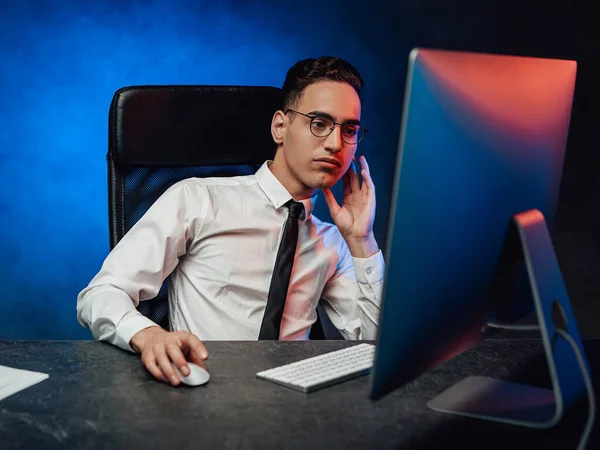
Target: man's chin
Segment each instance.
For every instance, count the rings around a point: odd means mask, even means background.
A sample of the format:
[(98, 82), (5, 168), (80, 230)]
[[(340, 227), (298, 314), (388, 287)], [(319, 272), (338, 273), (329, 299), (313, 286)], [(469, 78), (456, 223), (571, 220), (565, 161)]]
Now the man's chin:
[(330, 189), (338, 182), (338, 178), (332, 175), (323, 176), (321, 175), (312, 180), (310, 187), (314, 189)]
[(338, 176), (338, 171), (330, 170), (319, 170), (317, 171), (311, 171), (311, 173), (307, 173), (303, 180), (304, 184), (312, 189), (316, 190), (327, 189), (331, 189), (338, 181), (342, 177)]

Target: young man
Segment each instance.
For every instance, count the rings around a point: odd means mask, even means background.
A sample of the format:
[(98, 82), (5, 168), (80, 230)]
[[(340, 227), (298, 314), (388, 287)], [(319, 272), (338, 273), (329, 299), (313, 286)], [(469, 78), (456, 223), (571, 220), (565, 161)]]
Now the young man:
[[(375, 190), (365, 158), (360, 159), (362, 184), (356, 170), (354, 155), (366, 129), (360, 124), (362, 79), (354, 67), (337, 57), (301, 60), (288, 71), (283, 87), (284, 99), (283, 109), (274, 113), (270, 129), (277, 148), (274, 160), (265, 162), (255, 175), (229, 178), (188, 179), (177, 183), (164, 193), (109, 254), (100, 271), (77, 298), (77, 321), (91, 330), (94, 337), (130, 351), (140, 352), (143, 365), (157, 379), (177, 385), (179, 380), (171, 364), (175, 364), (184, 375), (190, 374), (186, 360), (203, 366), (208, 354), (201, 340), (306, 339), (315, 320), (317, 303), (322, 299), (328, 316), (346, 339), (375, 339), (383, 281), (384, 261), (372, 231), (376, 205)], [(137, 303), (155, 297), (167, 275), (171, 277), (169, 297), (171, 332), (162, 329), (136, 310)], [(318, 191), (322, 191), (336, 226), (322, 222), (311, 214)], [(291, 232), (295, 227), (297, 235), (287, 252), (292, 269), (274, 274)], [(343, 203), (339, 205), (329, 189), (342, 178), (343, 182)], [(282, 290), (279, 315), (273, 311), (273, 290)]]

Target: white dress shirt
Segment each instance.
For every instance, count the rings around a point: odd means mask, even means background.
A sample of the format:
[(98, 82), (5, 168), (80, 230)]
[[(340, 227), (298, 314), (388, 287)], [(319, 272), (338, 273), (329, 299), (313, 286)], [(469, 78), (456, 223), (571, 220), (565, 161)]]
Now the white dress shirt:
[[(172, 330), (185, 330), (204, 340), (256, 340), (259, 334), (278, 248), (289, 209), (284, 204), (293, 198), (271, 172), (266, 161), (255, 175), (217, 178), (192, 178), (176, 183), (158, 199), (107, 256), (99, 272), (79, 295), (77, 301), (77, 317), (80, 324), (90, 329), (94, 337), (131, 351), (129, 341), (140, 330), (155, 324), (136, 310), (138, 303), (156, 296), (165, 278), (169, 276), (169, 311)], [(353, 258), (337, 227), (321, 221), (312, 214), (315, 197), (303, 201), (305, 212), (300, 219), (298, 244), (280, 331), (280, 340), (306, 340), (317, 317), (316, 308), (320, 298), (328, 316), (346, 339), (375, 339), (379, 315), (385, 265), (381, 251), (368, 258)]]

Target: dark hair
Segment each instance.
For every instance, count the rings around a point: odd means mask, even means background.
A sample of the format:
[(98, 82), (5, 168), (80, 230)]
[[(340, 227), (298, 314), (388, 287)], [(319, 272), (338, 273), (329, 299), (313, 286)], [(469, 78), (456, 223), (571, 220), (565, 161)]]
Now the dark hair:
[(359, 96), (363, 85), (363, 81), (357, 69), (349, 63), (339, 58), (323, 56), (318, 58), (310, 58), (302, 60), (298, 62), (288, 70), (282, 89), (283, 91), (283, 110), (295, 107), (305, 89), (310, 85), (319, 81), (331, 81), (344, 82), (353, 87)]

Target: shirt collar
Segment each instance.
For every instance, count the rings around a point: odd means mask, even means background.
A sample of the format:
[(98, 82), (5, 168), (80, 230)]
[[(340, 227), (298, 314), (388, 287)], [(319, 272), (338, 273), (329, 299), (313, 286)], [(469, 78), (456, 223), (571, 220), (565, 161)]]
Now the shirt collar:
[[(288, 201), (294, 199), (287, 190), (273, 174), (269, 167), (273, 161), (267, 159), (258, 170), (255, 175), (259, 186), (276, 209), (283, 207)], [(307, 199), (299, 200), (304, 205), (305, 213), (301, 215), (300, 220), (306, 220), (310, 219), (314, 208), (314, 204), (318, 196), (316, 193), (314, 196)]]

